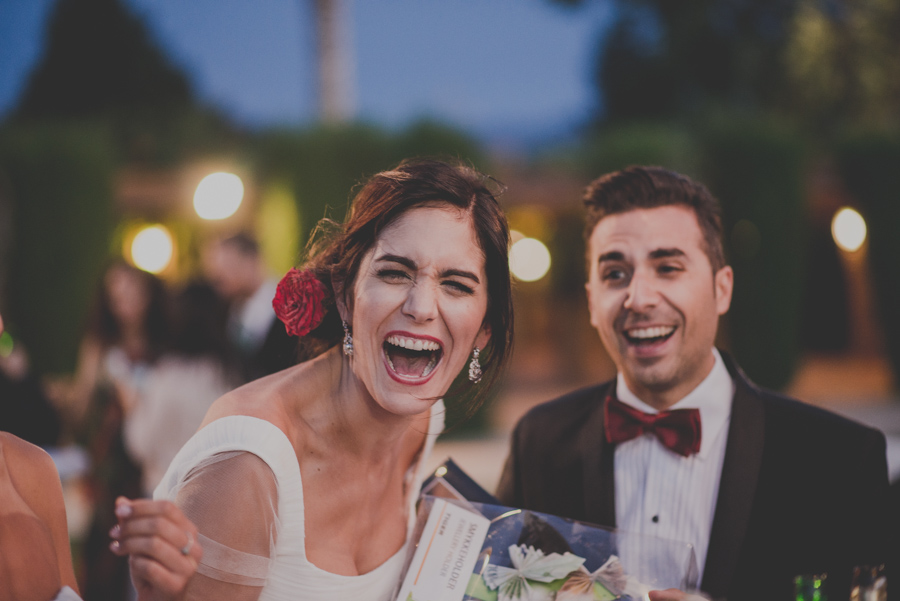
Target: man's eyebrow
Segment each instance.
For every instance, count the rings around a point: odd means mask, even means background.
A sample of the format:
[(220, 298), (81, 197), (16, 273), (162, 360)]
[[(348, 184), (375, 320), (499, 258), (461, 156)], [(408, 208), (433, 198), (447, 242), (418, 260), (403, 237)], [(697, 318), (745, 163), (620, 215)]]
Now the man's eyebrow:
[(681, 249), (677, 248), (660, 248), (650, 252), (649, 257), (652, 259), (657, 259), (677, 257), (686, 257), (686, 255)]
[(417, 265), (414, 261), (407, 257), (397, 255), (389, 254), (384, 254), (376, 259), (376, 261), (381, 262), (393, 262), (398, 263), (412, 270), (417, 269)]
[(624, 261), (625, 258), (623, 253), (619, 251), (610, 251), (600, 255), (598, 258), (598, 264), (606, 261)]

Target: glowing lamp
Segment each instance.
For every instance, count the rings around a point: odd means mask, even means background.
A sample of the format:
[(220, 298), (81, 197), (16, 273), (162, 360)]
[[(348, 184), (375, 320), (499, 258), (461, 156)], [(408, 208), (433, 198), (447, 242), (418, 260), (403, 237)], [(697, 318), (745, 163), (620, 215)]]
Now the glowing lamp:
[(549, 251), (542, 242), (534, 238), (521, 238), (511, 246), (509, 255), (510, 269), (513, 275), (519, 280), (529, 282), (538, 280), (545, 276), (551, 266), (551, 259)]
[(855, 252), (862, 246), (866, 239), (867, 233), (867, 227), (865, 221), (861, 215), (853, 209), (848, 207), (843, 207), (835, 215), (832, 221), (831, 228), (833, 238), (838, 247), (847, 252)]
[(160, 225), (146, 227), (138, 232), (131, 243), (131, 254), (132, 260), (137, 267), (152, 273), (159, 273), (166, 269), (172, 260), (174, 252), (174, 244), (170, 232), (164, 227)]
[(218, 172), (205, 176), (198, 185), (194, 195), (193, 203), (196, 212), (202, 219), (211, 220), (220, 220), (232, 216), (240, 207), (244, 194), (244, 187), (240, 178), (236, 174), (222, 172)]

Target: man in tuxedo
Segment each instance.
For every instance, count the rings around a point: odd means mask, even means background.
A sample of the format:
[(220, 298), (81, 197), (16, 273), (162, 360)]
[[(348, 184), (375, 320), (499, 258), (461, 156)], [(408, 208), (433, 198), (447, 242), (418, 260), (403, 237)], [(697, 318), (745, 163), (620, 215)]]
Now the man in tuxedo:
[(286, 333), (285, 327), (276, 317), (272, 304), (277, 285), (276, 281), (267, 278), (266, 270), (257, 241), (247, 233), (240, 233), (214, 242), (204, 250), (204, 266), (206, 274), (212, 284), (229, 302), (228, 334), (234, 351), (241, 364), (245, 381), (252, 380), (286, 368), (294, 364), (297, 357), (297, 341)]
[[(591, 322), (617, 367), (616, 380), (568, 394), (532, 409), (516, 426), (498, 492), (501, 503), (693, 544), (702, 591), (716, 599), (791, 599), (794, 576), (826, 573), (832, 599), (848, 599), (850, 571), (856, 565), (884, 562), (888, 486), (884, 436), (875, 430), (754, 385), (730, 357), (714, 347), (719, 317), (729, 309), (734, 275), (724, 258), (719, 204), (705, 187), (681, 175), (659, 168), (633, 167), (596, 179), (586, 190), (588, 265), (587, 291)], [(656, 597), (680, 599), (679, 591)]]

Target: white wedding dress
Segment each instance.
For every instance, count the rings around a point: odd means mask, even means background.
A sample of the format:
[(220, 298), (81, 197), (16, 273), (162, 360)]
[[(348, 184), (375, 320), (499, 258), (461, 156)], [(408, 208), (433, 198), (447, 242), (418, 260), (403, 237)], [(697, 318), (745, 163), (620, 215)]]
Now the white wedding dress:
[[(248, 416), (229, 416), (210, 423), (195, 434), (177, 454), (154, 494), (154, 498), (174, 501), (198, 527), (204, 553), (197, 572), (207, 577), (210, 593), (228, 599), (258, 599), (262, 601), (329, 601), (348, 599), (363, 601), (389, 601), (399, 581), (408, 543), (380, 566), (363, 575), (347, 576), (326, 572), (306, 559), (303, 491), (300, 469), (293, 446), (281, 430), (268, 421)], [(443, 428), (444, 406), (439, 400), (432, 408), (428, 434), (423, 449), (407, 476), (410, 482), (408, 535), (415, 520), (414, 506), (434, 441)]]

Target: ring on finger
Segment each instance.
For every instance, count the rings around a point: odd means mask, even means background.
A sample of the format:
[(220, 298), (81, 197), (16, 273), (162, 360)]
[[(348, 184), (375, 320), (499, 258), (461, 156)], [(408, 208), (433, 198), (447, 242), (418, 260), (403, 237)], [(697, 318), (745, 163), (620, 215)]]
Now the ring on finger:
[(190, 552), (194, 544), (194, 536), (188, 531), (184, 531), (187, 536), (187, 541), (185, 545), (180, 549), (181, 554), (185, 556), (189, 555)]

